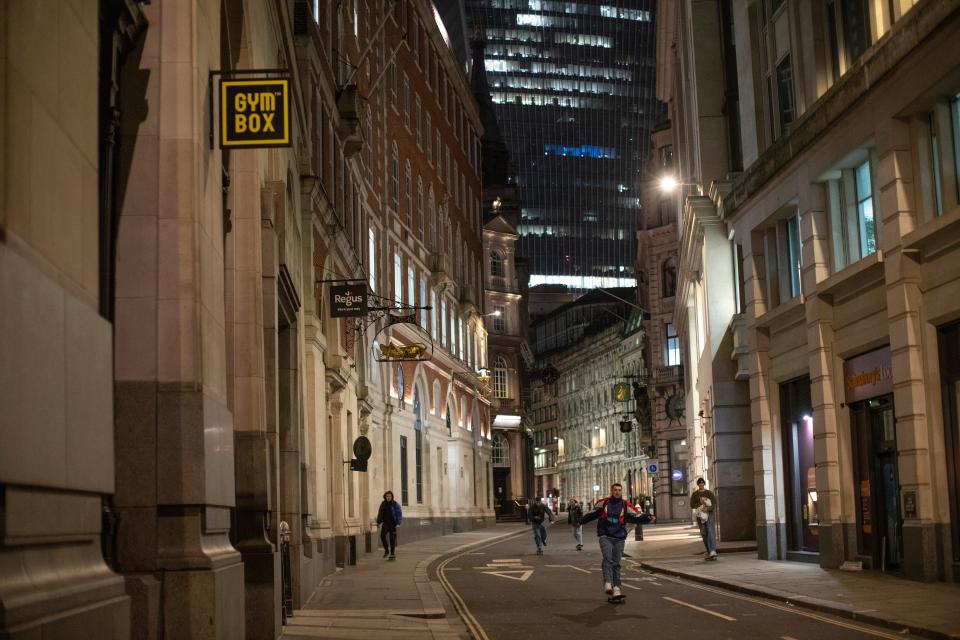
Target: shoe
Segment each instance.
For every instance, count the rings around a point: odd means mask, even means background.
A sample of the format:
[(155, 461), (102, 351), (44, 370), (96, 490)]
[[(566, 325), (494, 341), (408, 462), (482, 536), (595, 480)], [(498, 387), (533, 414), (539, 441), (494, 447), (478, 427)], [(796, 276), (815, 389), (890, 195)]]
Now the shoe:
[(396, 559), (396, 555), (395, 553), (391, 553), (389, 556), (390, 561), (391, 560), (395, 560)]
[(607, 582), (605, 583), (604, 584), (604, 590), (607, 595), (612, 595), (613, 593), (613, 588), (611, 584), (612, 583)]
[(387, 558), (389, 555), (389, 551), (387, 551), (385, 550), (383, 554), (383, 558)]
[(537, 551), (537, 555), (543, 555), (543, 551), (542, 548), (538, 548)]
[(711, 551), (713, 552), (710, 552), (706, 559), (707, 560), (713, 560), (713, 561), (717, 560), (718, 556), (717, 552), (715, 551)]
[(616, 598), (622, 597), (622, 595), (621, 590), (619, 586), (613, 586), (611, 597)]
[(582, 550), (582, 546), (583, 545), (579, 544), (576, 547), (577, 552)]

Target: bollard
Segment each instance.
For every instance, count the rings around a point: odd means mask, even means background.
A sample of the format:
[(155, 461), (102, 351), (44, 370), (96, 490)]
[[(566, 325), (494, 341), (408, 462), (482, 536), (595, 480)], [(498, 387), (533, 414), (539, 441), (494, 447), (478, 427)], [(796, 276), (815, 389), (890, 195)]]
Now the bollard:
[(637, 541), (641, 541), (645, 538), (643, 538), (643, 534), (642, 525), (638, 524), (635, 527), (635, 540)]
[(289, 524), (285, 521), (281, 521), (279, 528), (280, 534), (281, 565), (282, 579), (282, 603), (283, 625), (293, 614), (292, 580), (291, 573), (290, 546), (291, 530)]

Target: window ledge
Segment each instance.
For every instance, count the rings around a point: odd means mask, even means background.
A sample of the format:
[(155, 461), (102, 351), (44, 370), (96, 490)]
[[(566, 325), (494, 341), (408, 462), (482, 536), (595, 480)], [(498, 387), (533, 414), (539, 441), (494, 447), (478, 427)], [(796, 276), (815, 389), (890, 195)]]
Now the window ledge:
[(755, 327), (760, 328), (767, 328), (779, 323), (785, 319), (789, 319), (794, 314), (802, 315), (805, 303), (805, 296), (801, 293), (796, 297), (768, 311), (756, 319)]
[(864, 284), (883, 277), (883, 252), (878, 249), (875, 253), (848, 266), (818, 283), (817, 288), (818, 293), (832, 296), (838, 298), (843, 297), (856, 290), (862, 288)]
[(904, 253), (918, 253), (920, 258), (931, 258), (960, 242), (960, 209), (956, 209), (933, 220), (926, 222), (902, 238), (902, 245)]

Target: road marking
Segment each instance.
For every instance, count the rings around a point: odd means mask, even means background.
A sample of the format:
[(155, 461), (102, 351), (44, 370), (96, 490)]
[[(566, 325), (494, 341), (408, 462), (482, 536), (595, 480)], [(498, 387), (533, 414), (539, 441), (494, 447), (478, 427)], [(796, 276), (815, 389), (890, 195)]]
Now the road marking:
[(570, 564), (564, 565), (546, 565), (547, 567), (554, 568), (570, 568), (590, 575), (590, 571)]
[(627, 583), (628, 584), (623, 584), (623, 586), (629, 588), (637, 590), (642, 590), (641, 588), (631, 584)]
[[(482, 575), (491, 575), (525, 582), (533, 574), (534, 570), (510, 570), (508, 571), (484, 571)], [(510, 575), (512, 574), (521, 574), (519, 575)]]
[(445, 569), (449, 571), (459, 571), (462, 569), (459, 567), (449, 567)]
[(493, 564), (518, 564), (523, 561), (520, 559), (492, 559), (490, 562)]
[(743, 595), (670, 576), (662, 575), (663, 579), (692, 588), (707, 591), (728, 597), (746, 601), (763, 606), (813, 619), (836, 626), (851, 629), (862, 633), (892, 640), (901, 640), (904, 636), (897, 634), (885, 632), (860, 625), (830, 618), (813, 612), (804, 610), (756, 597)]
[(781, 636), (781, 640), (797, 640), (797, 639), (790, 636)]
[(728, 616), (691, 604), (669, 597), (664, 596), (663, 599), (667, 600), (680, 605), (712, 615), (728, 621), (736, 621), (735, 618)]

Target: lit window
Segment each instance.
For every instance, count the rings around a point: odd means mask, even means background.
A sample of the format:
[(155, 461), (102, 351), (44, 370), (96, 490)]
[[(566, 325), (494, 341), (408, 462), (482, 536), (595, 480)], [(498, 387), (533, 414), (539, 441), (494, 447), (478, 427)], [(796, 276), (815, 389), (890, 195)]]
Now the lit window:
[(830, 213), (834, 258), (834, 270), (838, 271), (860, 260), (876, 251), (876, 228), (872, 194), (870, 161), (865, 161), (854, 168), (842, 170), (839, 179), (830, 181), (827, 185), (827, 200)]
[(508, 398), (508, 369), (506, 361), (502, 356), (498, 355), (495, 360), (495, 364), (493, 374), (493, 391), (496, 398)]
[(506, 321), (505, 308), (501, 305), (494, 305), (493, 326), (493, 331), (500, 333), (505, 332), (506, 328)]
[(371, 227), (369, 230), (368, 239), (368, 258), (369, 280), (369, 284), (371, 291), (376, 292), (376, 267), (377, 263), (376, 258), (376, 233), (375, 229)]
[(681, 364), (680, 347), (680, 339), (676, 332), (674, 325), (667, 323), (665, 329), (665, 349), (664, 353), (666, 366), (677, 366)]

